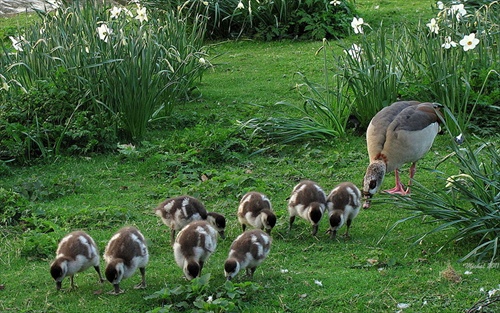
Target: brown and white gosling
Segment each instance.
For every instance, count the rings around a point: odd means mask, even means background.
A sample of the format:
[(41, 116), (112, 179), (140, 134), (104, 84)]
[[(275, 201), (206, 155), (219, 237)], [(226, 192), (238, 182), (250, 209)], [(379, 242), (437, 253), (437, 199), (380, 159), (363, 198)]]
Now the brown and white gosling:
[(108, 281), (113, 284), (114, 290), (108, 293), (116, 295), (125, 292), (119, 286), (121, 281), (133, 275), (135, 271), (139, 268), (142, 278), (140, 283), (134, 287), (135, 289), (146, 288), (145, 272), (145, 268), (149, 260), (149, 255), (144, 236), (139, 230), (134, 227), (130, 226), (121, 229), (112, 236), (105, 249), (104, 258), (107, 264), (105, 274)]
[(324, 213), (326, 206), (326, 195), (322, 188), (315, 182), (308, 180), (302, 181), (294, 187), (289, 200), (288, 206), (289, 216), (290, 214), (289, 231), (290, 231), (296, 216), (299, 216), (312, 224), (312, 235), (315, 236), (318, 230), (318, 225)]
[(240, 270), (246, 269), (247, 276), (252, 277), (256, 269), (266, 258), (269, 254), (272, 240), (270, 236), (261, 230), (257, 229), (246, 231), (237, 237), (232, 243), (228, 257), (225, 262), (224, 267), (225, 276), (227, 280), (230, 280), (236, 276)]
[(101, 275), (99, 264), (100, 259), (97, 247), (93, 239), (88, 234), (83, 231), (74, 231), (64, 237), (59, 243), (56, 253), (56, 259), (51, 263), (50, 270), (51, 275), (56, 282), (57, 291), (61, 289), (63, 279), (67, 276), (70, 276), (71, 289), (75, 289), (74, 280), (74, 274), (85, 270), (92, 266), (95, 268), (99, 276), (99, 282), (102, 283), (103, 279)]
[(345, 223), (347, 227), (345, 236), (349, 238), (349, 229), (352, 222), (359, 212), (361, 205), (361, 193), (357, 186), (349, 182), (344, 182), (335, 187), (328, 196), (327, 201), (327, 205), (329, 212), (329, 217), (330, 227), (327, 233), (330, 233), (330, 236), (333, 240), (336, 236), (338, 228), (339, 230)]
[(266, 231), (269, 235), (276, 222), (276, 216), (272, 209), (271, 201), (263, 194), (258, 192), (247, 192), (242, 198), (239, 205), (237, 214), (238, 220), (242, 226), (242, 230), (245, 231), (247, 226), (257, 228)]
[(225, 238), (225, 233), (226, 221), (223, 215), (213, 212), (208, 212), (201, 201), (193, 197), (185, 195), (168, 199), (159, 204), (155, 209), (155, 214), (159, 216), (165, 225), (171, 228), (171, 243), (173, 246), (175, 239), (175, 233), (180, 230), (192, 221), (203, 220), (207, 220), (220, 234), (221, 238)]
[(184, 227), (178, 234), (173, 247), (175, 260), (179, 267), (182, 269), (185, 276), (189, 281), (201, 275), (202, 270), (205, 262), (215, 250), (217, 246), (217, 232), (213, 226), (206, 221), (195, 221)]

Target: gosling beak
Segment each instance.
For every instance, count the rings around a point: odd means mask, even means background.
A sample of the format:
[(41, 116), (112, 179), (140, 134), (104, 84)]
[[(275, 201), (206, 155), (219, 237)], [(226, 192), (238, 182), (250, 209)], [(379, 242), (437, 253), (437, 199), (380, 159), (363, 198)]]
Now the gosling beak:
[(222, 230), (218, 232), (220, 233), (219, 234), (222, 239), (225, 239), (225, 232), (226, 231)]

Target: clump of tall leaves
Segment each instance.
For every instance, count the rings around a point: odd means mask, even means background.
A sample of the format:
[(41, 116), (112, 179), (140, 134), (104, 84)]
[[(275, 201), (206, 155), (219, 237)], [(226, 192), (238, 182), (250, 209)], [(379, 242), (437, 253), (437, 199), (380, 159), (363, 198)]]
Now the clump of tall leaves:
[[(84, 153), (104, 139), (113, 140), (111, 135), (98, 135), (99, 131), (110, 132), (128, 142), (140, 142), (145, 136), (148, 123), (153, 119), (170, 114), (175, 104), (186, 99), (209, 64), (203, 43), (206, 21), (200, 14), (188, 19), (183, 12), (175, 10), (164, 11), (148, 9), (139, 2), (127, 7), (118, 7), (95, 0), (60, 3), (56, 10), (49, 12), (37, 11), (39, 20), (19, 31), (18, 36), (11, 36), (12, 47), (4, 46), (0, 61), (2, 70), (0, 96), (5, 102), (19, 103), (15, 112), (20, 117), (17, 121), (11, 116), (1, 118), (9, 124), (0, 130), (6, 137), (17, 138), (14, 147), (20, 150), (36, 150), (40, 155), (55, 154), (78, 143)], [(56, 105), (43, 107), (45, 100), (35, 107), (30, 106), (32, 93), (43, 94), (46, 89), (55, 93)], [(11, 151), (16, 156), (31, 153), (24, 151)], [(45, 110), (56, 110), (59, 114), (47, 114)], [(108, 143), (107, 147), (114, 147), (117, 143)]]
[[(244, 122), (239, 122), (240, 129), (252, 132), (252, 135), (261, 135), (273, 140), (285, 143), (301, 140), (316, 139), (324, 139), (334, 137), (344, 137), (347, 133), (347, 125), (352, 109), (352, 103), (347, 94), (347, 81), (340, 75), (335, 75), (331, 79), (327, 60), (328, 46), (328, 41), (323, 39), (323, 44), (317, 52), (323, 54), (324, 65), (323, 69), (324, 73), (324, 80), (323, 84), (318, 84), (311, 81), (301, 73), (296, 74), (303, 80), (296, 87), (303, 100), (302, 105), (297, 105), (286, 102), (279, 102), (278, 105), (284, 106), (299, 114), (303, 118), (296, 118), (287, 116), (273, 117), (264, 119), (260, 118), (254, 118)], [(289, 112), (290, 110), (284, 109), (283, 112)]]
[(475, 247), (459, 260), (472, 259), (478, 261), (488, 260), (492, 262), (498, 261), (500, 244), (500, 158), (499, 137), (494, 137), (490, 142), (473, 138), (473, 143), (467, 140), (460, 146), (452, 140), (452, 152), (440, 162), (452, 162), (456, 172), (450, 175), (435, 170), (437, 188), (432, 189), (416, 182), (412, 188), (412, 193), (410, 197), (396, 195), (391, 201), (413, 213), (412, 215), (397, 222), (393, 227), (410, 220), (431, 217), (425, 221), (437, 226), (421, 235), (416, 242), (420, 242), (424, 237), (450, 229), (455, 230), (444, 245), (462, 241)]

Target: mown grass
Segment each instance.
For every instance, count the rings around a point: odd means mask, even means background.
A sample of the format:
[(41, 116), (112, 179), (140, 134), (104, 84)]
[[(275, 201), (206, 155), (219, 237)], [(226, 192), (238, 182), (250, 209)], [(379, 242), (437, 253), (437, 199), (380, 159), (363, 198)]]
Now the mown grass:
[[(299, 219), (288, 234), (287, 198), (294, 185), (302, 178), (314, 179), (329, 192), (338, 182), (351, 181), (360, 186), (368, 160), (363, 136), (352, 135), (343, 140), (302, 142), (291, 145), (280, 145), (246, 137), (238, 132), (235, 121), (260, 116), (271, 116), (285, 108), (274, 104), (279, 101), (302, 101), (292, 88), (298, 82), (294, 73), (300, 71), (311, 77), (321, 77), (323, 60), (313, 54), (322, 44), (318, 42), (269, 42), (240, 41), (217, 43), (211, 48), (211, 55), (221, 55), (212, 61), (218, 65), (204, 76), (200, 85), (201, 99), (176, 108), (170, 120), (157, 122), (149, 140), (138, 148), (139, 154), (127, 156), (120, 154), (79, 158), (60, 158), (51, 163), (12, 169), (12, 174), (0, 177), (0, 187), (18, 188), (28, 181), (43, 181), (48, 190), (56, 193), (61, 188), (57, 181), (76, 182), (74, 192), (35, 201), (34, 208), (45, 212), (46, 218), (57, 226), (45, 236), (36, 236), (36, 230), (26, 228), (24, 234), (14, 227), (2, 228), (0, 239), (0, 263), (4, 269), (0, 279), (0, 311), (13, 312), (145, 312), (159, 306), (159, 302), (143, 299), (163, 287), (188, 284), (175, 263), (169, 241), (169, 231), (153, 213), (153, 208), (167, 197), (188, 193), (202, 200), (208, 209), (224, 213), (228, 219), (227, 240), (220, 240), (217, 250), (207, 262), (204, 272), (211, 273), (211, 287), (224, 284), (223, 265), (231, 242), (241, 231), (235, 215), (239, 200), (246, 191), (257, 190), (268, 194), (278, 217), (271, 253), (265, 263), (257, 269), (253, 281), (263, 288), (247, 298), (247, 312), (396, 312), (399, 304), (411, 304), (404, 312), (458, 312), (471, 307), (490, 290), (498, 287), (498, 269), (476, 268), (455, 262), (471, 248), (463, 242), (448, 246), (436, 253), (446, 240), (447, 232), (428, 237), (416, 246), (412, 246), (415, 236), (430, 228), (423, 220), (413, 220), (386, 234), (391, 225), (410, 214), (400, 208), (383, 203), (381, 194), (376, 197), (370, 210), (363, 210), (353, 223), (350, 240), (328, 240), (326, 218), (322, 221), (317, 239), (310, 236), (310, 225)], [(48, 270), (58, 240), (68, 231), (82, 227), (95, 239), (102, 253), (107, 241), (118, 228), (129, 224), (136, 225), (148, 239), (151, 258), (146, 274), (148, 289), (133, 290), (139, 278), (137, 274), (121, 283), (126, 293), (119, 296), (108, 295), (111, 284), (97, 285), (97, 274), (90, 270), (76, 275), (77, 291), (68, 291), (69, 281), (65, 279), (62, 292), (57, 292)], [(432, 188), (435, 183), (430, 171), (448, 152), (448, 136), (439, 136), (431, 150), (418, 165), (416, 180)], [(389, 12), (416, 6), (402, 1), (357, 1), (369, 21), (395, 16)], [(46, 259), (25, 253), (32, 242), (52, 251)], [(462, 279), (455, 283), (444, 272), (451, 265)], [(380, 18), (377, 10), (369, 9), (377, 3), (388, 14)], [(438, 168), (450, 174), (458, 174), (445, 163)], [(385, 187), (393, 185), (393, 174), (385, 179)], [(427, 4), (421, 4), (420, 12), (426, 12)], [(246, 280), (240, 273), (235, 281)], [(404, 167), (403, 178), (408, 174)]]

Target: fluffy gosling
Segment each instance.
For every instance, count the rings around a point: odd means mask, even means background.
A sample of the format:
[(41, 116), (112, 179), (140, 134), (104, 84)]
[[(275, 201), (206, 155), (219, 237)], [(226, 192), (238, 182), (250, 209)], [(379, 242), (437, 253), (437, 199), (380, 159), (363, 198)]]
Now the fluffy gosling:
[(315, 236), (318, 230), (318, 225), (324, 213), (326, 206), (326, 195), (320, 186), (315, 182), (308, 180), (302, 181), (294, 187), (288, 204), (288, 209), (290, 217), (289, 226), (289, 232), (297, 215), (311, 223), (312, 227), (312, 235)]
[(249, 192), (244, 195), (241, 200), (239, 205), (237, 214), (238, 220), (242, 226), (242, 230), (245, 231), (247, 226), (248, 226), (264, 230), (269, 234), (276, 223), (276, 216), (272, 210), (271, 202), (264, 194), (257, 192)]
[(225, 231), (226, 221), (223, 215), (213, 212), (207, 212), (202, 202), (195, 198), (187, 195), (167, 199), (158, 205), (155, 209), (155, 214), (159, 216), (164, 224), (171, 229), (171, 244), (173, 245), (175, 241), (175, 233), (193, 221), (206, 220), (219, 232), (221, 238), (225, 238)]
[(134, 287), (135, 289), (146, 288), (145, 272), (145, 268), (149, 260), (149, 255), (144, 236), (137, 228), (131, 226), (120, 229), (116, 234), (112, 236), (105, 249), (104, 258), (107, 264), (105, 274), (108, 281), (113, 284), (114, 290), (108, 293), (116, 295), (125, 292), (119, 286), (121, 281), (133, 275), (135, 271), (139, 268), (142, 279), (140, 283)]
[(56, 282), (57, 291), (61, 289), (63, 280), (66, 276), (70, 276), (71, 289), (75, 289), (74, 280), (74, 275), (75, 273), (84, 271), (93, 265), (99, 276), (99, 282), (102, 283), (103, 279), (101, 275), (99, 264), (100, 259), (97, 247), (93, 239), (88, 234), (83, 231), (74, 231), (64, 237), (59, 243), (56, 252), (56, 259), (51, 263), (50, 270), (51, 275)]
[(206, 221), (195, 221), (184, 227), (178, 234), (173, 247), (175, 260), (179, 267), (182, 269), (185, 276), (189, 281), (196, 277), (200, 276), (205, 262), (215, 250), (217, 246), (217, 232), (213, 226)]
[(228, 257), (225, 262), (224, 267), (225, 276), (227, 280), (230, 280), (236, 276), (240, 270), (246, 269), (247, 276), (252, 277), (256, 269), (266, 258), (269, 254), (272, 240), (270, 236), (261, 230), (257, 229), (246, 231), (237, 237), (232, 243)]
[(345, 235), (348, 239), (349, 235), (349, 229), (352, 222), (359, 212), (361, 205), (361, 191), (352, 183), (348, 182), (344, 182), (335, 187), (328, 196), (327, 201), (327, 205), (329, 212), (330, 229), (326, 232), (330, 234), (331, 239), (336, 238), (337, 230), (342, 227), (345, 223), (347, 227)]

